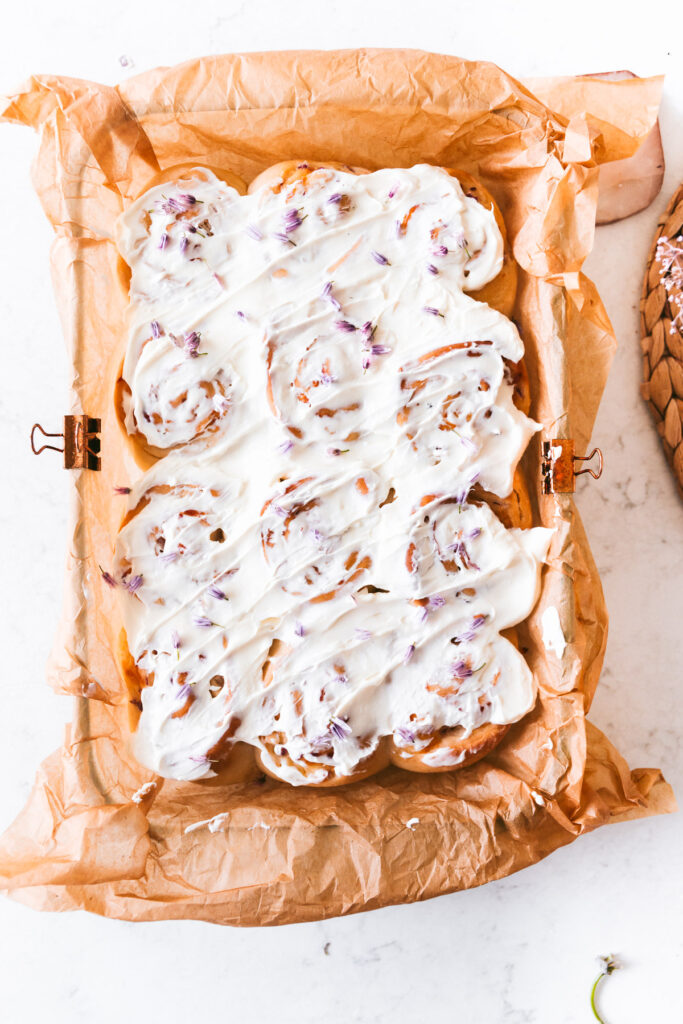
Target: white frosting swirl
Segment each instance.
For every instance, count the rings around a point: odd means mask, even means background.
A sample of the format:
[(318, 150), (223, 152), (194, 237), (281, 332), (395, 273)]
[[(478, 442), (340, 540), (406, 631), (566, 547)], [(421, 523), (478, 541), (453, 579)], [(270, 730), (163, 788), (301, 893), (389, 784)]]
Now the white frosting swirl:
[[(422, 166), (359, 176), (328, 169), (312, 172), (303, 184), (241, 196), (205, 170), (181, 187), (161, 185), (140, 198), (121, 219), (118, 247), (131, 268), (131, 327), (124, 367), (126, 428), (166, 454), (133, 489), (129, 507), (138, 511), (118, 535), (116, 576), (125, 582), (124, 617), (131, 654), (152, 684), (144, 689), (135, 746), (140, 760), (165, 776), (195, 780), (212, 774), (211, 750), (227, 735), (259, 747), (267, 764), (270, 750), (349, 774), (387, 735), (399, 744), (424, 730), (516, 721), (532, 707), (536, 692), (526, 661), (499, 632), (525, 618), (535, 603), (549, 530), (506, 530), (486, 505), (466, 503), (474, 481), (502, 496), (510, 492), (515, 465), (537, 426), (514, 407), (502, 359), (520, 360), (524, 349), (514, 324), (468, 294), (496, 276), (502, 266), (502, 240), (492, 213), (464, 195), (457, 181), (438, 168)], [(301, 773), (280, 764), (276, 769), (288, 782), (302, 782)]]

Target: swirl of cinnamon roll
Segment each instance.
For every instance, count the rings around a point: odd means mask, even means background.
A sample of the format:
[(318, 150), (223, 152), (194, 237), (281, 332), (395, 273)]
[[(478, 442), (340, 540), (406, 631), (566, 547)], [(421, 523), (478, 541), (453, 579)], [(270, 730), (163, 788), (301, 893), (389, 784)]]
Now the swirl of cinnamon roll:
[(334, 486), (307, 477), (288, 484), (281, 494), (267, 502), (262, 512), (261, 540), (264, 557), (283, 591), (316, 604), (331, 601), (352, 584), (357, 584), (372, 568), (373, 560), (364, 548), (358, 527), (379, 501), (378, 483), (374, 473), (366, 472)]

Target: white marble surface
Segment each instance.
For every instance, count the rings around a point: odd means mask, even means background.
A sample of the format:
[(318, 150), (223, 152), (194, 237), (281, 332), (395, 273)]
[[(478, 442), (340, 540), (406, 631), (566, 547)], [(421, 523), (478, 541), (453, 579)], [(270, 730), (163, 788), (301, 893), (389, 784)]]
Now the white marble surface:
[[(131, 925), (83, 915), (39, 915), (4, 899), (0, 904), (0, 1018), (7, 1024), (199, 1020), (220, 1018), (283, 1024), (352, 1021), (406, 1024), (429, 1018), (466, 1024), (578, 1024), (592, 1019), (587, 1000), (598, 953), (620, 953), (627, 967), (606, 981), (602, 1006), (611, 1024), (681, 1020), (683, 832), (679, 815), (604, 828), (521, 874), (476, 891), (325, 923), (241, 932), (193, 923)], [(405, 0), (330, 0), (324, 3), (266, 0), (183, 3), (179, 0), (91, 3), (22, 0), (2, 15), (0, 90), (9, 90), (32, 72), (52, 72), (113, 82), (127, 73), (205, 53), (299, 47), (410, 46), (493, 60), (520, 76), (621, 69), (668, 75), (661, 120), (668, 168), (663, 194), (650, 209), (624, 223), (600, 229), (588, 268), (601, 290), (621, 343), (594, 436), (607, 455), (606, 472), (600, 484), (580, 485), (578, 498), (606, 591), (612, 626), (605, 669), (591, 715), (635, 766), (658, 765), (683, 792), (683, 755), (681, 751), (683, 512), (640, 398), (637, 304), (644, 261), (658, 214), (683, 174), (683, 17), (678, 0), (664, 0), (649, 16), (639, 3), (573, 0), (569, 19), (555, 0), (534, 0), (518, 6), (499, 0), (482, 5), (441, 0), (417, 8)], [(50, 234), (27, 179), (36, 141), (29, 131), (3, 125), (0, 129), (1, 278), (0, 435), (5, 460), (0, 508), (2, 605), (3, 709), (0, 751), (0, 828), (7, 826), (26, 799), (37, 764), (59, 741), (70, 703), (47, 690), (42, 674), (60, 606), (67, 481), (56, 457), (34, 462), (26, 442), (32, 421), (59, 422), (67, 376), (46, 263)], [(122, 70), (118, 58), (125, 53), (136, 67)]]

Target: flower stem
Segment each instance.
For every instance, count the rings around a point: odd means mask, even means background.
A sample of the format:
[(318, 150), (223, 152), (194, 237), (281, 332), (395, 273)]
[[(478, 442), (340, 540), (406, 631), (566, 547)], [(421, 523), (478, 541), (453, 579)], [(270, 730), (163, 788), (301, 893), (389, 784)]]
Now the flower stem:
[(600, 982), (606, 976), (604, 972), (601, 972), (596, 979), (592, 988), (590, 1002), (592, 1011), (595, 1017), (601, 1024), (605, 1024), (597, 1009), (595, 1000)]

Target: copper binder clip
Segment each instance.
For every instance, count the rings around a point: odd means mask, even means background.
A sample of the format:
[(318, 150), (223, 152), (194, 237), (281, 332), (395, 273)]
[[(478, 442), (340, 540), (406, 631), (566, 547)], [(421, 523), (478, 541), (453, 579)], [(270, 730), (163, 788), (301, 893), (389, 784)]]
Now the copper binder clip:
[[(99, 432), (101, 428), (101, 420), (83, 415), (65, 415), (62, 433), (48, 433), (38, 422), (33, 425), (30, 436), (32, 452), (37, 455), (46, 450), (53, 450), (64, 454), (64, 469), (83, 469), (100, 470), (101, 466)], [(37, 449), (34, 436), (37, 430), (46, 438), (61, 438), (63, 443), (62, 448), (52, 444), (44, 444)]]
[[(575, 442), (571, 439), (555, 439), (542, 442), (542, 489), (544, 494), (563, 493), (574, 493), (576, 484), (576, 477), (588, 473), (596, 480), (602, 475), (604, 463), (602, 451), (596, 447), (587, 456), (576, 456), (575, 451)], [(596, 455), (598, 460), (597, 470), (589, 466), (578, 470), (574, 466), (578, 462), (590, 462)]]

